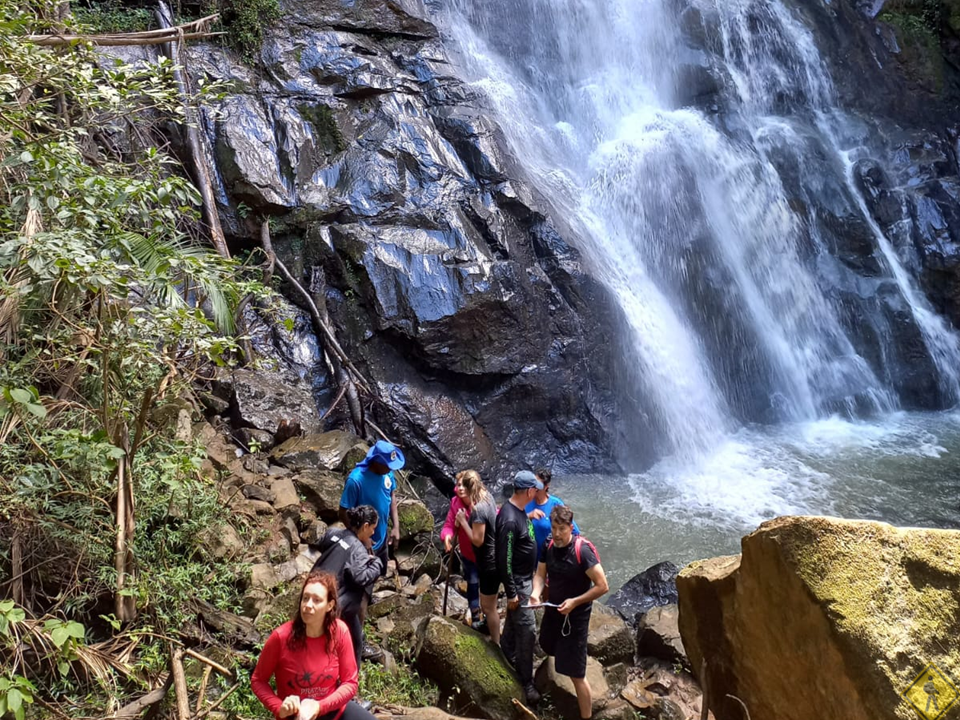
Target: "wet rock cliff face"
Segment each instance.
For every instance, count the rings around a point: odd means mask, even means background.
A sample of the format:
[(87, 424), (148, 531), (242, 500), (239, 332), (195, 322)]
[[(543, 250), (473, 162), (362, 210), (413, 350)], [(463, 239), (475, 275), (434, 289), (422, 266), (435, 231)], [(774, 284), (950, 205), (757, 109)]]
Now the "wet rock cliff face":
[[(260, 217), (269, 217), (276, 251), (330, 315), (349, 354), (372, 381), (382, 402), (371, 407), (377, 422), (404, 443), (422, 469), (439, 478), (473, 466), (495, 483), (520, 466), (544, 464), (584, 471), (616, 468), (617, 448), (625, 428), (639, 438), (629, 444), (642, 447), (643, 419), (617, 392), (627, 368), (618, 344), (619, 313), (602, 287), (584, 273), (579, 256), (550, 218), (547, 203), (517, 177), (479, 98), (452, 75), (437, 33), (421, 2), (285, 0), (283, 21), (269, 32), (256, 68), (250, 69), (211, 45), (190, 48), (192, 73), (229, 81), (234, 91), (207, 115), (207, 128), (220, 173), (222, 213), (235, 244), (253, 243)], [(320, 377), (320, 406), (332, 397)]]
[[(283, 0), (283, 21), (269, 31), (254, 67), (202, 43), (189, 49), (192, 73), (229, 81), (233, 90), (205, 120), (220, 174), (221, 210), (235, 245), (254, 244), (260, 217), (269, 217), (278, 254), (329, 313), (349, 354), (373, 382), (381, 401), (371, 406), (374, 418), (405, 444), (420, 467), (438, 479), (472, 466), (496, 483), (519, 466), (547, 464), (570, 471), (638, 470), (655, 458), (641, 402), (623, 389), (636, 386), (616, 304), (583, 267), (574, 239), (508, 156), (481, 96), (455, 78), (435, 25), (421, 0)], [(960, 188), (954, 123), (958, 83), (952, 61), (957, 41), (947, 4), (935, 46), (901, 15), (873, 17), (873, 3), (838, 0), (796, 4), (834, 77), (841, 104), (862, 120), (876, 152), (854, 168), (871, 211), (938, 310), (960, 325)], [(938, 391), (929, 359), (898, 295), (884, 288), (876, 240), (853, 202), (828, 188), (810, 188), (797, 148), (784, 150), (780, 173), (797, 209), (824, 217), (835, 266), (831, 291), (848, 297), (860, 354), (894, 353), (900, 356), (898, 388), (904, 406), (936, 407)], [(688, 103), (722, 115), (725, 78), (716, 72), (709, 14), (680, 1), (676, 12), (691, 45)], [(320, 406), (332, 398), (321, 365), (313, 365)], [(802, 148), (803, 158), (833, 162), (816, 148)], [(932, 0), (897, 6), (920, 15)]]

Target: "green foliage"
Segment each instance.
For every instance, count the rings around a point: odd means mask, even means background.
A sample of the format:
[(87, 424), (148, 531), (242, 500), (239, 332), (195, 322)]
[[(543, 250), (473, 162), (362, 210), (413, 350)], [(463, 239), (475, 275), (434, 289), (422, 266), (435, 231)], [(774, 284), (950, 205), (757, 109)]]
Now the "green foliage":
[(91, 3), (89, 7), (76, 7), (72, 10), (76, 26), (87, 32), (99, 34), (106, 34), (136, 32), (152, 29), (156, 24), (153, 13), (146, 8), (130, 7), (125, 6), (120, 0), (110, 0), (100, 3)]
[[(49, 704), (70, 699), (65, 716), (104, 716), (108, 703), (143, 691), (168, 664), (169, 650), (166, 640), (197, 615), (190, 602), (201, 599), (228, 611), (239, 608), (238, 569), (208, 562), (201, 538), (224, 522), (216, 481), (200, 474), (204, 449), (190, 439), (176, 438), (164, 406), (188, 409), (191, 381), (234, 356), (233, 317), (241, 297), (266, 291), (243, 278), (244, 268), (212, 253), (203, 240), (198, 194), (176, 161), (163, 151), (167, 123), (182, 121), (182, 104), (171, 81), (171, 63), (111, 67), (82, 44), (51, 50), (22, 40), (24, 35), (58, 31), (58, 0), (0, 0), (0, 306), (0, 576), (20, 579), (27, 608), (0, 601), (0, 714), (23, 715), (23, 706), (38, 698)], [(129, 488), (132, 525), (122, 535), (125, 551), (117, 554), (119, 491)], [(118, 672), (86, 640), (131, 647)], [(22, 661), (24, 648), (32, 652), (29, 664)]]
[(281, 11), (279, 0), (220, 0), (219, 4), (223, 25), (228, 32), (231, 45), (247, 60), (252, 60), (261, 48), (263, 40), (263, 27), (280, 19)]
[(24, 720), (25, 714), (25, 705), (33, 704), (36, 688), (25, 678), (18, 675), (0, 677), (0, 716), (5, 716), (8, 712), (14, 716), (15, 720)]
[(394, 704), (409, 707), (437, 706), (439, 699), (439, 691), (433, 683), (422, 677), (405, 664), (398, 664), (396, 672), (389, 672), (381, 665), (370, 663), (362, 663), (359, 675), (359, 696), (378, 705)]

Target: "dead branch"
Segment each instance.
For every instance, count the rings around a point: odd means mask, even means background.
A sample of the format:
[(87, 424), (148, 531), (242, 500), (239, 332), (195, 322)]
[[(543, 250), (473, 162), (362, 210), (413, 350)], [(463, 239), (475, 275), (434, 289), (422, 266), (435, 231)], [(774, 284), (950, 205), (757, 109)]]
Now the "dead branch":
[(165, 44), (178, 40), (189, 40), (204, 39), (217, 36), (225, 35), (225, 32), (200, 32), (196, 33), (173, 34), (168, 36), (160, 36), (148, 38), (88, 36), (80, 35), (33, 35), (23, 37), (26, 41), (42, 46), (62, 46), (86, 42), (98, 46), (148, 46)]
[(199, 713), (202, 709), (210, 676), (213, 668), (208, 665), (205, 667), (198, 692), (195, 709), (195, 713)]
[(534, 713), (525, 705), (516, 698), (511, 699), (512, 704), (519, 709), (523, 716), (531, 720), (539, 720), (538, 716)]
[(177, 713), (178, 720), (189, 720), (191, 715), (189, 705), (189, 697), (187, 683), (182, 661), (183, 651), (181, 648), (177, 648), (172, 651), (171, 660), (171, 673), (173, 676), (173, 680), (176, 699)]
[(184, 654), (203, 663), (212, 669), (227, 677), (232, 678), (234, 677), (234, 673), (220, 664), (205, 656), (191, 649), (185, 649)]
[(215, 710), (240, 687), (242, 683), (239, 681), (233, 685), (219, 698), (208, 708), (195, 716), (194, 720), (200, 720)]
[(180, 66), (180, 31), (172, 26), (172, 14), (166, 2), (162, 0), (158, 4), (157, 16), (161, 26), (169, 30), (177, 30), (174, 37), (165, 43), (164, 50), (174, 64), (173, 77), (184, 108), (185, 130), (192, 157), (197, 184), (201, 194), (204, 213), (209, 229), (213, 246), (222, 257), (230, 258), (229, 252), (220, 222), (207, 165), (204, 141), (199, 132), (199, 115), (189, 99), (185, 77), (186, 70)]
[(167, 43), (179, 40), (197, 39), (226, 34), (221, 32), (212, 33), (206, 29), (219, 18), (219, 14), (213, 14), (200, 19), (172, 27), (165, 27), (155, 30), (121, 33), (113, 33), (92, 35), (55, 33), (51, 34), (28, 35), (24, 37), (24, 41), (43, 46), (58, 46), (84, 42), (99, 46), (152, 45)]
[(166, 695), (172, 682), (172, 674), (168, 673), (163, 684), (132, 702), (122, 707), (114, 716), (114, 720), (131, 720), (139, 716), (143, 711), (146, 708), (162, 701)]
[(742, 708), (747, 720), (751, 720), (751, 717), (749, 713), (748, 709), (745, 703), (741, 699), (736, 696), (731, 694), (728, 694), (725, 696), (734, 700), (739, 703)]

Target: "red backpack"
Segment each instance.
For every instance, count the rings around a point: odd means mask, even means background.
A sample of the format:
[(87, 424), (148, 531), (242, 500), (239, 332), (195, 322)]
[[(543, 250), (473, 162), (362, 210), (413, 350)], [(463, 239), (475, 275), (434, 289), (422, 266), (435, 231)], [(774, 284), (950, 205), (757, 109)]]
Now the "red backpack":
[[(577, 534), (574, 539), (575, 554), (578, 565), (581, 563), (581, 550), (583, 543), (586, 543), (594, 552), (598, 565), (600, 562), (600, 558), (599, 553), (593, 543), (582, 536), (582, 535)], [(552, 536), (547, 546), (547, 549), (553, 548), (554, 543)]]

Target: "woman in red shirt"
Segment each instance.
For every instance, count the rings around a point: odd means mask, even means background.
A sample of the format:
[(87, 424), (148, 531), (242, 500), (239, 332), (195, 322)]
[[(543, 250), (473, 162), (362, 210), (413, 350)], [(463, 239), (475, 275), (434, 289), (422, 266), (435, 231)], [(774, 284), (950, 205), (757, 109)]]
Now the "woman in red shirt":
[[(338, 617), (338, 595), (335, 576), (321, 571), (311, 571), (305, 580), (295, 618), (273, 631), (265, 644), (251, 679), (252, 689), (265, 707), (277, 718), (296, 718), (302, 720), (373, 720), (373, 716), (353, 701), (358, 689), (358, 669), (348, 628)], [(275, 681), (276, 690), (269, 684), (272, 676)]]

